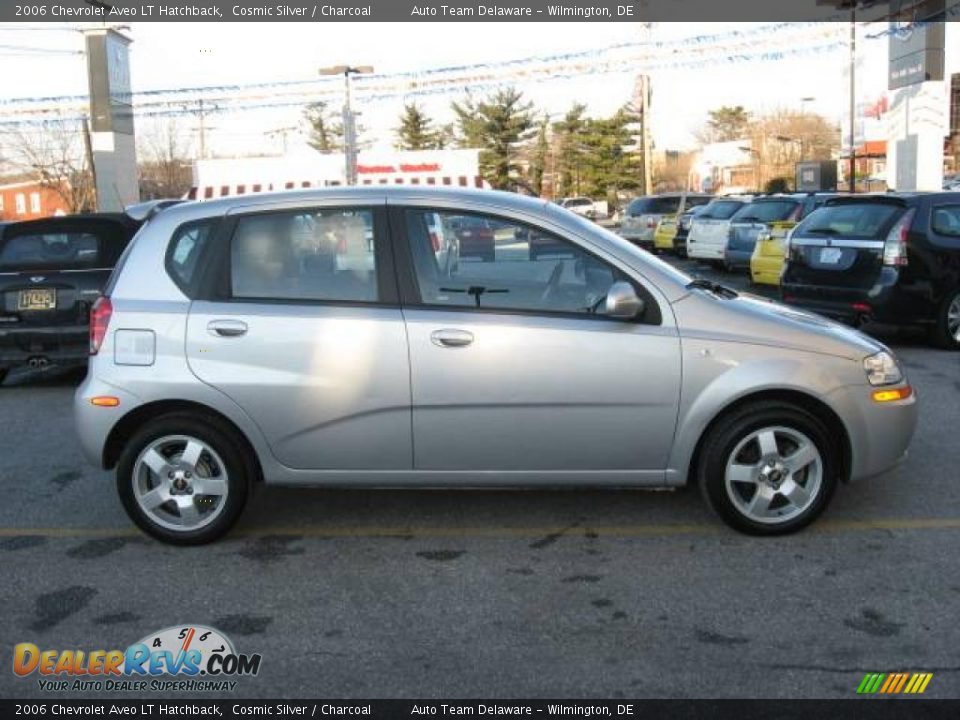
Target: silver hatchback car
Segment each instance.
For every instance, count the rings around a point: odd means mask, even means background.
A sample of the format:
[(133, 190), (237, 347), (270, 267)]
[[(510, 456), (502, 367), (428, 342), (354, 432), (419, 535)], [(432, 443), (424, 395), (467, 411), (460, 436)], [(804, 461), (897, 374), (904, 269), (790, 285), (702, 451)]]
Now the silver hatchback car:
[[(407, 188), (338, 188), (187, 203), (164, 210), (147, 223), (128, 248), (92, 314), (89, 374), (75, 395), (76, 424), (85, 453), (99, 468), (115, 468), (119, 495), (132, 520), (147, 533), (171, 543), (210, 542), (234, 525), (254, 483), (359, 487), (628, 486), (662, 488), (697, 483), (711, 506), (732, 527), (755, 534), (782, 534), (805, 526), (825, 508), (840, 480), (868, 477), (889, 469), (905, 454), (917, 420), (916, 399), (892, 353), (873, 339), (825, 319), (686, 276), (594, 223), (549, 203), (504, 192)], [(483, 219), (493, 232), (494, 254), (457, 256), (436, 232), (466, 217)]]

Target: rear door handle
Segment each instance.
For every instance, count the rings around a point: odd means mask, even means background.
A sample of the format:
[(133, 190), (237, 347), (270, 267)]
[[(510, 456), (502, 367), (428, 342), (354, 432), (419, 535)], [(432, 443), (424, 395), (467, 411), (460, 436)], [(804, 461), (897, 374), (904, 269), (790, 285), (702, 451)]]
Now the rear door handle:
[(431, 333), (431, 341), (436, 345), (440, 347), (464, 347), (469, 345), (473, 342), (474, 338), (473, 334), (465, 330), (451, 329), (440, 329)]
[(222, 337), (238, 337), (246, 334), (248, 327), (244, 321), (223, 319), (221, 320), (214, 320), (209, 322), (207, 327), (208, 331), (211, 335)]

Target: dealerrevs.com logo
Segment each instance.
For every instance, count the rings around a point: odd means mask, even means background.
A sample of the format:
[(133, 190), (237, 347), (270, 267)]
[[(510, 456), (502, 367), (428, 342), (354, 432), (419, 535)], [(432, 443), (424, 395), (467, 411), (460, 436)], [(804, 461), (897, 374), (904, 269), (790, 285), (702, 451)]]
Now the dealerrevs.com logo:
[(31, 642), (18, 643), (14, 648), (13, 672), (24, 679), (35, 675), (41, 691), (114, 691), (118, 692), (167, 691), (233, 691), (238, 684), (237, 677), (258, 675), (262, 655), (237, 653), (231, 640), (214, 628), (198, 625), (172, 626), (149, 635), (123, 650), (44, 649)]

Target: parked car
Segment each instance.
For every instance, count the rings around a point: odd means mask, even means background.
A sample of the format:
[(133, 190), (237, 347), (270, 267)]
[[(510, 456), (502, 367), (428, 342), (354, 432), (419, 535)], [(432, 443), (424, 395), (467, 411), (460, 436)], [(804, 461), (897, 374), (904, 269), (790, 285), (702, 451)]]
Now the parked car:
[(801, 222), (791, 233), (782, 283), (782, 300), (853, 324), (869, 320), (902, 325), (925, 325), (938, 346), (960, 350), (960, 198), (954, 192), (896, 193), (833, 198)]
[(800, 217), (793, 221), (771, 223), (768, 232), (761, 231), (757, 238), (754, 250), (750, 260), (750, 270), (752, 283), (779, 286), (783, 267), (786, 240), (792, 228), (807, 215), (833, 197), (838, 197), (837, 193), (810, 193), (803, 196)]
[(790, 227), (798, 221), (801, 215), (805, 196), (781, 195), (757, 197), (731, 217), (724, 255), (723, 268), (729, 272), (741, 270), (749, 270), (751, 260), (758, 238), (762, 236), (770, 236), (774, 229), (784, 229)]
[(681, 209), (681, 205), (688, 207), (708, 203), (715, 198), (710, 195), (687, 193), (664, 193), (666, 194), (639, 197), (631, 201), (627, 207), (620, 228), (620, 235), (629, 241), (647, 250), (653, 250), (655, 231), (660, 220), (666, 215), (676, 215)]
[(673, 251), (676, 256), (683, 258), (687, 258), (687, 240), (690, 228), (693, 222), (709, 205), (697, 205), (687, 210), (681, 215), (677, 224), (677, 229), (673, 239)]
[[(673, 487), (696, 482), (724, 521), (746, 533), (777, 534), (798, 530), (822, 512), (840, 481), (872, 476), (893, 466), (905, 453), (917, 420), (916, 399), (896, 358), (885, 346), (851, 328), (683, 274), (593, 223), (542, 201), (490, 191), (370, 187), (238, 197), (174, 207), (155, 217), (137, 237), (92, 311), (89, 372), (75, 395), (75, 423), (85, 455), (99, 467), (114, 468), (122, 504), (138, 527), (163, 540), (181, 545), (211, 541), (235, 524), (253, 483), (341, 486), (507, 486), (582, 485)], [(530, 227), (568, 248), (564, 256), (532, 259), (523, 251), (499, 254), (495, 261), (440, 268), (428, 228), (436, 215), (447, 221), (470, 215), (497, 225)], [(363, 275), (302, 261), (313, 250), (296, 239), (296, 228), (309, 216), (326, 237), (360, 215), (374, 226), (373, 272)]]
[(11, 368), (22, 366), (41, 369), (86, 364), (88, 355), (88, 320), (91, 307), (100, 294), (113, 267), (141, 223), (123, 214), (92, 214), (57, 217), (10, 223), (0, 227), (0, 297), (4, 301), (0, 310), (0, 383)]
[(687, 255), (691, 258), (710, 262), (718, 267), (723, 265), (731, 218), (742, 208), (751, 201), (746, 198), (723, 197), (713, 200), (703, 212), (699, 214), (691, 224), (687, 239)]
[(566, 209), (590, 219), (596, 219), (605, 218), (609, 216), (608, 204), (606, 200), (600, 201), (596, 201), (588, 197), (573, 197), (562, 199), (559, 204)]
[(699, 196), (692, 196), (691, 202), (686, 202), (682, 198), (677, 213), (663, 216), (658, 223), (654, 236), (653, 249), (655, 253), (667, 252), (674, 253), (674, 239), (678, 231), (680, 219), (695, 207), (706, 207), (712, 196)]
[(494, 229), (486, 219), (468, 215), (449, 220), (448, 226), (456, 236), (459, 249), (459, 258), (478, 258), (484, 261), (492, 262), (495, 258), (495, 236)]

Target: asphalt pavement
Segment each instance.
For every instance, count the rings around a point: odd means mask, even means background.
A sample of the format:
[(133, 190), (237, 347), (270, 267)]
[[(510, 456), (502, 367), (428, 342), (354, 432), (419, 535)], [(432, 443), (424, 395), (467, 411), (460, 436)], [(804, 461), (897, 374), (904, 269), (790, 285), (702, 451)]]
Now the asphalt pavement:
[(42, 648), (121, 649), (161, 627), (194, 623), (212, 625), (230, 636), (240, 652), (262, 654), (261, 674), (243, 679), (228, 697), (435, 698), (852, 697), (865, 672), (933, 672), (926, 697), (960, 697), (960, 630), (956, 621), (960, 597), (960, 355), (932, 349), (914, 335), (875, 329), (903, 360), (920, 399), (920, 424), (908, 461), (886, 476), (840, 488), (826, 515), (806, 532), (780, 539), (752, 539), (729, 530), (706, 510), (697, 491), (370, 491), (259, 489), (236, 530), (220, 543), (198, 548), (172, 548), (148, 539), (131, 527), (116, 496), (113, 476), (85, 465), (72, 432), (71, 399), (79, 374), (14, 375), (0, 391), (0, 649), (0, 696), (57, 698), (80, 695), (41, 693), (36, 675), (23, 679), (10, 672), (13, 645), (31, 641)]

